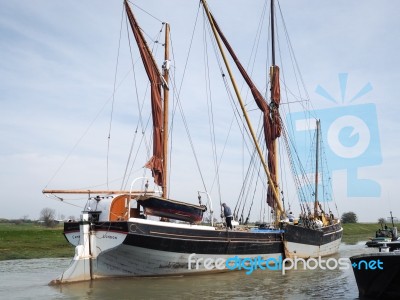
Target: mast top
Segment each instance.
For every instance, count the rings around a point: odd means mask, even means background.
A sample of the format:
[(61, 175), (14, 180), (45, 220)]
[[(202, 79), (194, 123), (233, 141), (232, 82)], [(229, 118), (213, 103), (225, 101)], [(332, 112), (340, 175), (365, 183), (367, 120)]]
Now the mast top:
[(271, 48), (272, 54), (271, 52), (272, 58), (272, 66), (275, 66), (275, 30), (274, 7), (274, 0), (271, 0), (271, 44), (272, 50)]

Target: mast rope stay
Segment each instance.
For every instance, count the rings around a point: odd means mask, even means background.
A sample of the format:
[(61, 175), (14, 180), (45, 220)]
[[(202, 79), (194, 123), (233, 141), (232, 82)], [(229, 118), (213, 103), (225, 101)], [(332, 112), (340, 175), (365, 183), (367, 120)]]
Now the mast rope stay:
[[(181, 81), (178, 90), (176, 85), (174, 84), (172, 89), (174, 97), (172, 112), (171, 122), (170, 129), (171, 127), (170, 133), (173, 130), (176, 111), (178, 109), (180, 113), (185, 130), (195, 161), (202, 183), (205, 192), (208, 193), (208, 191), (200, 165), (195, 149), (194, 145), (186, 119), (180, 98), (180, 95), (185, 76), (192, 47), (194, 38), (194, 34), (197, 26), (197, 22), (200, 9), (199, 5), (197, 13), (196, 18), (189, 45), (189, 49), (186, 57), (185, 64)], [(172, 151), (173, 149), (172, 146), (170, 147), (169, 160), (170, 164), (172, 164)], [(174, 50), (173, 46), (171, 46), (172, 52), (172, 56), (175, 57)], [(173, 76), (171, 81), (175, 82), (175, 78)], [(171, 142), (172, 140), (172, 133), (171, 135)]]
[[(208, 50), (207, 52), (208, 47), (206, 33), (206, 24), (207, 23), (203, 22), (203, 46), (204, 51), (203, 54), (205, 70), (205, 77), (207, 111), (209, 123), (209, 127), (212, 150), (213, 162), (215, 171), (215, 175), (213, 185), (216, 180), (220, 206), (223, 202), (222, 198), (220, 181), (219, 172), (219, 167), (216, 142), (215, 131), (214, 114), (212, 100), (212, 96), (210, 74), (210, 69), (208, 57)], [(221, 159), (222, 161), (222, 154)]]
[[(240, 112), (239, 104), (234, 100), (231, 89), (224, 71), (223, 64), (219, 55), (218, 47), (209, 26), (207, 26), (208, 31), (213, 47), (216, 59), (227, 94), (234, 115), (229, 127), (228, 133), (225, 142), (223, 150), (220, 156), (217, 169), (221, 164), (226, 145), (230, 134), (233, 123), (232, 123), (235, 118), (238, 125), (238, 128), (241, 132), (244, 138), (244, 132), (246, 132), (248, 138), (251, 139), (251, 136), (246, 126), (242, 127), (241, 125), (245, 123)], [(248, 187), (245, 193), (246, 185), (251, 185), (252, 180), (250, 180), (250, 183), (246, 183), (249, 176), (250, 172), (251, 165), (256, 165), (258, 160), (254, 160), (254, 156), (256, 153), (256, 148), (254, 145), (251, 152), (247, 143), (246, 139), (243, 139), (243, 143), (246, 147), (251, 159), (246, 177), (243, 181), (242, 188), (238, 195), (238, 199), (235, 206), (234, 213), (234, 219), (239, 220), (238, 213), (241, 209), (243, 215), (243, 210), (245, 207), (249, 191)], [(212, 186), (213, 186), (217, 175), (215, 175)], [(204, 12), (204, 18), (208, 18), (207, 17)], [(265, 182), (262, 182), (265, 189)], [(249, 212), (250, 214), (251, 209), (250, 207)], [(222, 204), (221, 200), (219, 204)], [(257, 176), (257, 181), (259, 178)], [(244, 203), (243, 205), (242, 200)]]
[(109, 162), (110, 146), (110, 142), (112, 125), (114, 109), (115, 99), (116, 86), (119, 60), (121, 41), (123, 19), (123, 16), (124, 8), (122, 7), (121, 17), (120, 28), (118, 44), (117, 56), (116, 61), (114, 77), (113, 89), (111, 107), (108, 135), (107, 140), (107, 145), (106, 166), (106, 184), (108, 190), (109, 188)]

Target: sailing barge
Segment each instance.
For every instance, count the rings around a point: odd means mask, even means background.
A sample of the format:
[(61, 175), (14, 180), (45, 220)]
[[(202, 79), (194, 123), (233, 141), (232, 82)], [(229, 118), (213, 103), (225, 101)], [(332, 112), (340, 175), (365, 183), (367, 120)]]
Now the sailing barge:
[[(161, 73), (157, 64), (138, 24), (128, 1), (123, 1), (129, 23), (137, 44), (151, 87), (151, 99), (153, 134), (153, 155), (145, 166), (151, 170), (156, 184), (163, 189), (161, 194), (147, 190), (139, 191), (87, 191), (43, 190), (47, 194), (59, 194), (64, 193), (98, 195), (94, 197), (89, 197), (80, 221), (65, 223), (64, 228), (65, 237), (75, 247), (75, 255), (69, 267), (54, 283), (61, 283), (111, 277), (142, 276), (179, 275), (226, 271), (227, 269), (204, 263), (207, 258), (213, 261), (219, 259), (226, 260), (231, 257), (273, 259), (277, 260), (285, 256), (315, 257), (329, 255), (337, 252), (341, 240), (342, 230), (338, 218), (332, 218), (329, 225), (321, 220), (318, 209), (304, 217), (304, 222), (296, 225), (288, 220), (280, 195), (278, 180), (277, 141), (281, 134), (281, 121), (279, 113), (280, 97), (279, 68), (275, 63), (275, 50), (272, 42), (271, 91), (271, 102), (269, 106), (254, 84), (237, 57), (208, 8), (206, 0), (201, 2), (224, 61), (257, 154), (268, 179), (268, 204), (273, 208), (275, 220), (273, 226), (256, 230), (247, 227), (240, 230), (229, 230), (223, 227), (213, 226), (213, 218), (211, 213), (211, 226), (200, 225), (207, 207), (212, 211), (212, 206), (196, 205), (169, 199), (167, 191), (169, 60), (169, 24), (165, 25), (165, 59)], [(229, 53), (250, 89), (255, 101), (263, 116), (264, 136), (268, 153), (266, 162), (256, 134), (251, 126), (249, 117), (225, 55), (224, 46)], [(274, 39), (274, 1), (271, 1), (271, 32)], [(322, 222), (322, 226), (314, 226), (317, 220)], [(197, 261), (194, 265), (190, 264), (193, 258)], [(157, 220), (147, 217), (156, 216)]]

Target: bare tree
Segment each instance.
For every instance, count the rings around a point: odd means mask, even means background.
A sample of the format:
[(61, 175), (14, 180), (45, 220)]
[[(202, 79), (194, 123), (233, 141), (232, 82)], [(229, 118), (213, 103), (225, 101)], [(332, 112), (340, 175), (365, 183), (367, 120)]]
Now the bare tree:
[(55, 225), (55, 210), (53, 209), (47, 208), (43, 208), (40, 213), (40, 220), (44, 222), (44, 225), (47, 227), (51, 227)]

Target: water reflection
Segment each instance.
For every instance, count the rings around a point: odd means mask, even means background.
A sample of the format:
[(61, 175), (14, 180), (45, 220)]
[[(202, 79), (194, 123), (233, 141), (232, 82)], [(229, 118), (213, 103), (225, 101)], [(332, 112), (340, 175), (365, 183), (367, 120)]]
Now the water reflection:
[(360, 240), (356, 238), (358, 237), (350, 236), (352, 237), (343, 237), (342, 240), (342, 244), (351, 245), (365, 245), (367, 241), (366, 240), (364, 241), (360, 241)]

